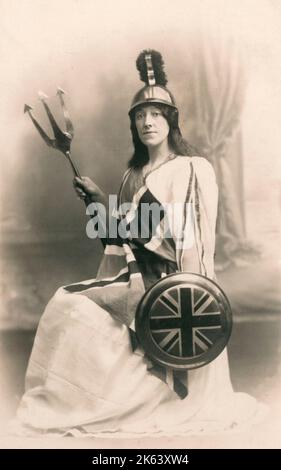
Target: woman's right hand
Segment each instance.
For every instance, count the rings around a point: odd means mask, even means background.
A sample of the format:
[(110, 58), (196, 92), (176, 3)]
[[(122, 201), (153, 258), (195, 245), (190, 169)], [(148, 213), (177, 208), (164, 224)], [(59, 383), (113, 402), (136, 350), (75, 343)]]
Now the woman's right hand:
[(74, 177), (73, 182), (74, 188), (79, 198), (84, 200), (87, 197), (93, 202), (105, 203), (105, 195), (101, 189), (88, 177), (84, 176), (80, 177), (82, 178), (76, 177)]

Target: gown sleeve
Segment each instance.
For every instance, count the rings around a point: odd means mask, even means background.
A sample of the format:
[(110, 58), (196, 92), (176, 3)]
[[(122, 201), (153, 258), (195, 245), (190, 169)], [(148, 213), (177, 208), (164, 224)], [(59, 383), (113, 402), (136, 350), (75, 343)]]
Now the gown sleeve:
[(188, 161), (189, 165), (187, 179), (185, 183), (186, 189), (181, 239), (176, 242), (176, 256), (179, 271), (198, 273), (213, 279), (215, 278), (214, 265), (215, 236), (218, 198), (218, 191), (215, 174), (213, 167), (205, 158), (199, 157), (193, 157)]

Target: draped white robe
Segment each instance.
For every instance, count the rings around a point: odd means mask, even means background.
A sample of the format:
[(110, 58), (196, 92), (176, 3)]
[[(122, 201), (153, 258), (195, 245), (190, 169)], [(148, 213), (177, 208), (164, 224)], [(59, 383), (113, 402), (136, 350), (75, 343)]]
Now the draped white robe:
[[(135, 262), (130, 243), (121, 244), (115, 249), (112, 244), (106, 247), (97, 278), (76, 284), (72, 289), (60, 288), (48, 304), (39, 325), (26, 376), (26, 391), (21, 401), (14, 426), (15, 431), (34, 435), (45, 433), (56, 434), (126, 436), (196, 434), (227, 430), (253, 422), (259, 417), (261, 408), (255, 399), (243, 393), (234, 393), (231, 384), (226, 350), (211, 363), (199, 369), (189, 371), (189, 395), (181, 400), (169, 386), (147, 370), (147, 364), (141, 351), (132, 352), (128, 326), (133, 327), (134, 311), (144, 291), (143, 279), (137, 270), (130, 271), (130, 263)], [(217, 200), (217, 189), (214, 172), (209, 162), (201, 157), (178, 157), (167, 162), (148, 175), (138, 188), (134, 188), (134, 176), (132, 172), (126, 173), (120, 195), (120, 202), (129, 198), (136, 200), (140, 197), (142, 185), (161, 203), (178, 203), (189, 202), (194, 211), (194, 244), (182, 246), (176, 244), (176, 250), (172, 250), (170, 240), (150, 240), (144, 247), (177, 262), (178, 271), (198, 272), (214, 279), (214, 255)], [(187, 216), (177, 220), (181, 227), (174, 226), (174, 234), (182, 231), (183, 239), (190, 235)], [(117, 282), (121, 271), (128, 274), (125, 280)], [(99, 282), (104, 279), (108, 280), (103, 284)]]

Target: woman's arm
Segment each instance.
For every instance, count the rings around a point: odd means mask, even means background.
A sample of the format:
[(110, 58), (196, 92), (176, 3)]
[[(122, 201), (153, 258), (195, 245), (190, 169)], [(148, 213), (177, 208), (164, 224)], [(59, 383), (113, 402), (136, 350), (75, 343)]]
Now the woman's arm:
[(212, 279), (214, 276), (214, 263), (215, 235), (217, 211), (218, 195), (218, 191), (215, 174), (213, 167), (205, 158), (199, 157), (193, 157), (190, 162), (190, 172), (188, 176), (189, 181), (187, 186), (189, 193), (185, 207), (185, 213), (183, 229), (183, 242), (182, 247), (178, 247), (177, 253), (178, 269), (181, 271), (186, 271), (201, 274)]

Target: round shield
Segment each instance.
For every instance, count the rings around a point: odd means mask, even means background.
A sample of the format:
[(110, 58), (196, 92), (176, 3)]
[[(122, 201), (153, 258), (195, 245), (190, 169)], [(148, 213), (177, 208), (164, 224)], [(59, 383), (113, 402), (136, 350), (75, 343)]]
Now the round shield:
[(231, 307), (226, 296), (220, 287), (213, 281), (201, 275), (190, 273), (175, 273), (162, 278), (145, 293), (138, 306), (136, 314), (136, 333), (139, 341), (148, 356), (161, 365), (175, 369), (192, 369), (200, 367), (212, 361), (222, 352), (228, 341), (231, 333), (232, 323)]

